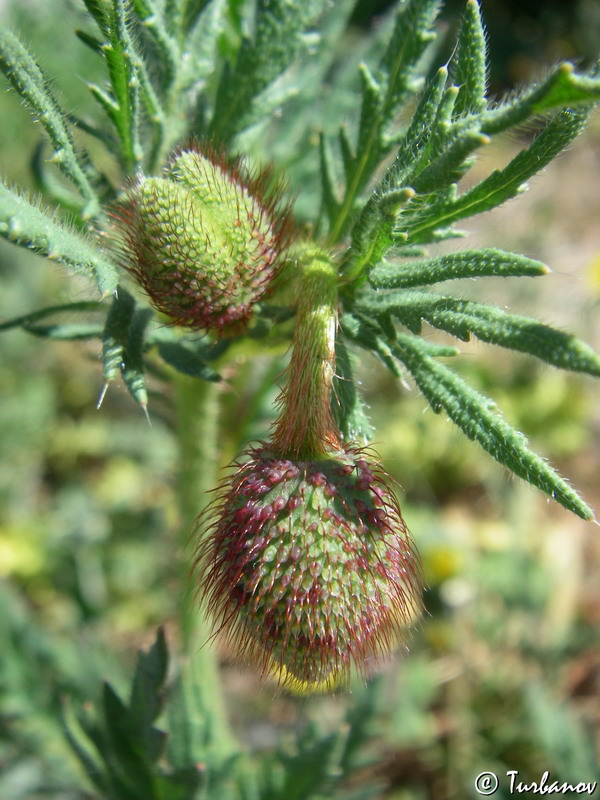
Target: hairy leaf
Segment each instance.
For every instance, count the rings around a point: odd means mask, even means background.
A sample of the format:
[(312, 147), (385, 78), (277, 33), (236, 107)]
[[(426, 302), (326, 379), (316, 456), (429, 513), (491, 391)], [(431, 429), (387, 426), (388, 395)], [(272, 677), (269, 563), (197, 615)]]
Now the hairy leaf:
[(17, 92), (21, 95), (45, 129), (55, 150), (52, 160), (59, 166), (65, 176), (70, 179), (80, 192), (85, 201), (83, 212), (84, 217), (93, 217), (99, 213), (99, 203), (97, 195), (83, 167), (83, 163), (75, 150), (71, 133), (67, 125), (66, 116), (51, 91), (46, 78), (35, 60), (20, 41), (17, 36), (3, 26), (0, 30), (0, 67)]
[(498, 308), (471, 301), (414, 291), (394, 291), (377, 293), (370, 291), (357, 304), (357, 310), (380, 317), (391, 314), (414, 333), (419, 333), (423, 320), (468, 342), (471, 333), (482, 340), (496, 345), (530, 354), (559, 368), (600, 376), (600, 357), (586, 344), (574, 336), (552, 328), (530, 318), (509, 314)]
[(443, 281), (462, 278), (472, 278), (488, 276), (499, 277), (520, 277), (525, 276), (534, 277), (548, 274), (549, 270), (543, 263), (520, 255), (492, 248), (483, 248), (479, 250), (465, 250), (421, 261), (405, 261), (397, 264), (391, 263), (381, 263), (369, 273), (369, 283), (376, 289), (395, 289), (434, 284)]
[(462, 26), (460, 31), (455, 55), (451, 63), (451, 73), (454, 84), (460, 89), (453, 110), (453, 116), (457, 117), (469, 114), (477, 114), (486, 108), (487, 57), (485, 34), (477, 0), (468, 0)]
[(258, 0), (256, 7), (255, 32), (253, 39), (243, 38), (234, 67), (224, 70), (218, 87), (213, 118), (209, 130), (209, 137), (225, 143), (229, 142), (233, 136), (256, 122), (263, 114), (259, 102), (262, 94), (290, 65), (306, 45), (303, 35), (324, 9), (327, 4), (322, 0), (307, 0), (301, 3), (291, 3), (286, 0)]
[(432, 358), (423, 347), (419, 338), (399, 334), (397, 340), (392, 346), (393, 353), (410, 371), (422, 393), (436, 412), (445, 411), (453, 422), (471, 439), (475, 440), (494, 458), (516, 474), (551, 496), (566, 508), (585, 519), (593, 519), (593, 511), (569, 485), (546, 461), (529, 449), (525, 436), (514, 429), (496, 412), (492, 401), (472, 388), (455, 373)]
[(113, 292), (117, 284), (117, 275), (115, 267), (107, 257), (91, 239), (75, 231), (58, 220), (56, 216), (31, 203), (22, 195), (15, 193), (0, 183), (0, 235), (14, 243), (32, 250), (67, 267), (90, 277), (96, 282), (100, 291), (104, 294)]

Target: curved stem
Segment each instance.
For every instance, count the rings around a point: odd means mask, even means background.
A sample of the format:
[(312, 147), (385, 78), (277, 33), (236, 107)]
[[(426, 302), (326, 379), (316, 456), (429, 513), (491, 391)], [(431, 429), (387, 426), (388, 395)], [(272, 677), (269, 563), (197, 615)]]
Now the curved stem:
[(332, 416), (330, 400), (332, 382), (335, 370), (335, 344), (337, 321), (337, 273), (328, 254), (315, 246), (305, 244), (298, 252), (301, 274), (299, 279), (296, 324), (292, 344), (292, 355), (286, 374), (286, 383), (280, 399), (282, 409), (273, 438), (272, 446), (279, 453), (296, 457), (318, 457), (326, 454), (329, 449), (340, 447), (339, 436)]

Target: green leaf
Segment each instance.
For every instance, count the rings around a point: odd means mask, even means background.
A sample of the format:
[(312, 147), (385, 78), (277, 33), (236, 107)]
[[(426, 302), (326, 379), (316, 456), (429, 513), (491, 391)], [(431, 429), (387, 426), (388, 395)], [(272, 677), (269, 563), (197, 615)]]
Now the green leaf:
[(14, 318), (0, 324), (0, 331), (6, 330), (18, 327), (30, 327), (40, 320), (57, 314), (70, 313), (77, 313), (89, 311), (99, 311), (102, 307), (102, 303), (94, 301), (81, 301), (77, 302), (52, 306)]
[(101, 324), (87, 323), (72, 323), (70, 324), (40, 325), (22, 325), (23, 329), (29, 333), (39, 337), (57, 340), (84, 340), (92, 338), (101, 338), (103, 327)]
[(405, 185), (410, 176), (414, 173), (423, 162), (429, 163), (430, 143), (440, 125), (446, 126), (445, 112), (440, 110), (445, 97), (455, 97), (455, 91), (453, 86), (449, 95), (446, 91), (446, 84), (448, 76), (448, 71), (446, 67), (441, 67), (423, 93), (420, 99), (410, 124), (405, 134), (399, 141), (396, 158), (387, 170), (385, 180), (386, 185), (400, 186)]
[(487, 110), (481, 117), (481, 130), (488, 134), (494, 134), (520, 124), (531, 116), (560, 108), (592, 103), (600, 99), (600, 76), (576, 73), (571, 63), (565, 62), (556, 67), (542, 84), (529, 88), (519, 96), (501, 104), (495, 108)]
[(86, 275), (94, 279), (101, 293), (106, 294), (113, 292), (117, 284), (117, 274), (114, 266), (99, 248), (91, 240), (58, 221), (56, 216), (29, 202), (25, 197), (14, 192), (0, 183), (0, 235), (16, 244), (30, 249), (75, 271)]
[(492, 209), (526, 189), (526, 180), (544, 167), (580, 133), (584, 127), (591, 109), (584, 108), (577, 110), (562, 110), (552, 119), (530, 145), (522, 151), (503, 169), (492, 172), (490, 176), (456, 199), (439, 203), (427, 203), (421, 212), (403, 218), (403, 228), (407, 235), (409, 244), (424, 243), (433, 240), (436, 231), (451, 224), (456, 221)]
[(145, 335), (147, 326), (153, 314), (152, 309), (142, 308), (135, 311), (130, 327), (127, 342), (123, 351), (123, 360), (121, 370), (123, 380), (127, 388), (134, 399), (145, 411), (147, 407), (148, 397), (145, 384), (143, 355), (145, 350)]
[(351, 358), (342, 339), (338, 337), (336, 344), (336, 369), (332, 385), (331, 402), (333, 414), (338, 429), (344, 441), (365, 445), (373, 439), (373, 428), (366, 413), (364, 404), (360, 396), (357, 382), (353, 374)]
[(357, 311), (378, 316), (391, 314), (415, 333), (419, 333), (423, 320), (466, 341), (473, 334), (483, 341), (530, 354), (559, 368), (600, 376), (600, 357), (586, 344), (576, 337), (545, 325), (536, 320), (521, 316), (508, 314), (499, 308), (471, 301), (420, 292), (404, 291), (381, 293), (368, 292), (357, 304)]
[(170, 34), (168, 22), (166, 18), (164, 4), (155, 2), (155, 0), (132, 0), (132, 4), (136, 14), (143, 26), (153, 40), (160, 56), (160, 65), (162, 73), (162, 87), (164, 96), (170, 94), (177, 82), (181, 63), (181, 53), (176, 39)]
[(398, 107), (414, 90), (414, 82), (418, 74), (418, 63), (426, 48), (436, 37), (433, 26), (441, 5), (440, 0), (406, 0), (397, 5), (398, 9), (392, 34), (380, 62), (377, 73), (377, 79), (385, 87), (386, 93), (385, 108), (387, 113), (392, 115)]
[(397, 340), (391, 347), (394, 354), (411, 372), (419, 388), (433, 409), (438, 413), (444, 409), (452, 421), (470, 438), (478, 442), (490, 455), (517, 475), (551, 496), (566, 508), (584, 519), (592, 519), (594, 515), (592, 510), (558, 473), (553, 470), (542, 458), (529, 449), (525, 436), (513, 428), (496, 412), (492, 401), (472, 388), (453, 372), (430, 356), (419, 339), (411, 336), (399, 334)]
[(109, 24), (108, 20), (107, 9), (104, 0), (83, 0), (84, 3), (90, 15), (95, 21), (102, 33), (107, 33)]
[(87, 46), (94, 52), (97, 54), (102, 55), (102, 50), (103, 42), (99, 39), (97, 37), (93, 36), (82, 30), (75, 30), (76, 36)]
[(354, 342), (365, 349), (375, 354), (396, 377), (401, 377), (401, 372), (388, 343), (385, 338), (376, 327), (360, 317), (346, 312), (340, 320), (340, 327), (343, 334), (347, 339)]
[(140, 651), (132, 686), (129, 707), (129, 714), (132, 734), (139, 740), (149, 760), (153, 762), (158, 760), (164, 748), (165, 742), (165, 734), (152, 726), (161, 711), (164, 703), (164, 695), (168, 666), (168, 651), (163, 629), (159, 628), (155, 642), (147, 652)]
[(132, 296), (122, 287), (118, 287), (110, 309), (107, 316), (102, 336), (102, 356), (104, 385), (97, 403), (97, 408), (100, 408), (109, 385), (116, 377), (123, 364), (123, 355), (128, 339), (135, 310), (135, 302)]
[(158, 351), (163, 360), (183, 374), (209, 381), (219, 382), (222, 377), (211, 367), (207, 364), (203, 357), (205, 355), (203, 347), (199, 348), (189, 341), (179, 340), (181, 341), (159, 341), (158, 346)]
[(132, 725), (129, 710), (108, 682), (103, 684), (103, 701), (104, 723), (108, 737), (108, 746), (111, 750), (102, 754), (110, 770), (122, 785), (127, 797), (139, 799), (155, 797), (151, 764), (146, 758)]
[(467, 159), (473, 152), (490, 141), (489, 137), (475, 128), (465, 130), (458, 135), (443, 148), (443, 152), (414, 177), (411, 181), (412, 188), (420, 194), (437, 191), (445, 188), (450, 184), (460, 179), (471, 165)]
[(330, 227), (328, 245), (333, 246), (340, 240), (346, 229), (358, 197), (372, 176), (378, 165), (389, 151), (390, 143), (386, 138), (387, 130), (400, 106), (414, 90), (418, 63), (426, 48), (435, 37), (432, 27), (440, 6), (440, 0), (409, 0), (400, 4), (392, 34), (376, 71), (372, 73), (365, 64), (361, 68), (363, 97), (355, 158), (350, 162), (346, 150), (346, 185), (342, 202), (335, 220)]
[(208, 133), (210, 138), (227, 144), (238, 133), (256, 122), (265, 115), (260, 103), (261, 96), (274, 80), (284, 72), (307, 45), (304, 33), (326, 7), (326, 0), (305, 0), (301, 3), (294, 3), (287, 0), (257, 0), (254, 38), (243, 38), (234, 68), (223, 71), (217, 91), (214, 113)]
[(376, 289), (396, 289), (427, 285), (453, 279), (482, 277), (486, 276), (503, 277), (539, 276), (548, 274), (550, 270), (542, 263), (524, 256), (492, 248), (484, 248), (475, 250), (465, 250), (422, 261), (405, 261), (397, 264), (391, 263), (381, 263), (369, 273), (369, 283)]
[(124, 288), (118, 287), (110, 309), (107, 315), (105, 327), (103, 333), (103, 350), (102, 354), (103, 368), (103, 375), (106, 383), (115, 379), (122, 363), (124, 350), (126, 345), (135, 309), (135, 300)]
[(44, 128), (55, 150), (52, 161), (58, 165), (65, 176), (70, 179), (80, 192), (85, 201), (83, 217), (93, 217), (99, 213), (99, 200), (96, 192), (89, 179), (75, 150), (71, 133), (66, 123), (67, 118), (51, 91), (46, 78), (35, 60), (16, 36), (5, 27), (0, 29), (0, 68), (16, 90), (25, 101)]
[(452, 113), (456, 117), (471, 114), (477, 114), (484, 110), (486, 106), (487, 58), (486, 37), (477, 0), (468, 0), (464, 18), (459, 35), (456, 53), (451, 63), (451, 71), (453, 82), (460, 90)]
[(114, 125), (118, 135), (121, 147), (121, 157), (126, 170), (132, 172), (141, 161), (143, 155), (139, 137), (140, 115), (139, 91), (140, 87), (139, 72), (143, 66), (143, 62), (134, 45), (129, 30), (125, 0), (112, 0), (111, 9), (108, 15), (107, 42), (103, 44), (102, 50), (108, 70), (112, 92), (112, 97), (93, 84), (89, 86), (91, 92), (101, 105)]
[(61, 722), (66, 739), (82, 765), (90, 781), (102, 792), (106, 794), (110, 791), (109, 783), (103, 773), (101, 765), (97, 758), (96, 753), (92, 752), (81, 724), (74, 713), (69, 702), (64, 699), (61, 705)]
[(339, 201), (336, 195), (336, 180), (334, 174), (332, 153), (328, 140), (321, 131), (319, 136), (322, 195), (323, 202), (330, 225), (335, 218), (339, 208)]
[(343, 275), (355, 281), (373, 265), (378, 263), (396, 240), (394, 235), (399, 209), (408, 204), (416, 194), (410, 186), (384, 193), (376, 190), (365, 206), (361, 215), (352, 232), (352, 244), (347, 261), (343, 269)]
[(349, 733), (348, 726), (342, 726), (339, 730), (326, 736), (319, 736), (311, 726), (302, 733), (297, 744), (297, 751), (290, 754), (281, 749), (278, 759), (282, 766), (283, 780), (274, 793), (268, 791), (264, 794), (265, 800), (310, 800), (318, 796), (331, 796), (333, 788), (342, 776), (339, 764), (344, 752), (345, 743)]

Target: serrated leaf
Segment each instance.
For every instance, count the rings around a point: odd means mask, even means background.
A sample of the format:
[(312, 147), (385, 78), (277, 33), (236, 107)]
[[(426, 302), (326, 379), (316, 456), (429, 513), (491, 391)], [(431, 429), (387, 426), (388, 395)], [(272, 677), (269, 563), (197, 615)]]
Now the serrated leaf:
[(494, 134), (520, 124), (533, 115), (547, 112), (555, 109), (593, 103), (600, 98), (600, 77), (596, 74), (589, 75), (576, 73), (571, 63), (565, 62), (554, 69), (545, 81), (524, 91), (521, 95), (486, 111), (481, 118), (481, 130), (488, 134)]
[(0, 236), (14, 243), (32, 250), (75, 271), (93, 278), (102, 294), (112, 293), (117, 286), (117, 275), (115, 267), (101, 250), (89, 238), (58, 221), (57, 216), (33, 204), (22, 195), (15, 193), (0, 183)]
[(123, 380), (127, 388), (134, 399), (144, 410), (147, 406), (148, 398), (145, 384), (143, 356), (145, 348), (145, 334), (148, 323), (153, 314), (152, 309), (142, 308), (135, 311), (130, 327), (127, 342), (123, 352), (123, 360), (121, 370)]
[(556, 367), (600, 376), (600, 357), (586, 344), (576, 337), (545, 325), (533, 319), (517, 315), (512, 315), (496, 307), (457, 298), (412, 291), (392, 291), (379, 293), (368, 292), (358, 300), (356, 308), (364, 313), (374, 314), (378, 317), (391, 314), (415, 333), (420, 333), (421, 321), (428, 321), (432, 326), (446, 331), (466, 341), (473, 335), (486, 342), (532, 355)]
[(455, 200), (438, 204), (431, 203), (419, 214), (415, 214), (413, 218), (405, 217), (403, 221), (404, 229), (408, 235), (408, 242), (412, 244), (430, 241), (436, 230), (445, 227), (458, 220), (477, 214), (495, 207), (518, 194), (524, 187), (525, 181), (545, 166), (581, 132), (590, 113), (590, 109), (562, 110), (551, 120), (531, 144), (517, 155), (505, 168), (495, 171), (487, 178)]
[(477, 0), (468, 0), (462, 25), (460, 31), (457, 45), (456, 54), (451, 63), (451, 72), (453, 81), (458, 87), (459, 91), (453, 111), (455, 117), (467, 114), (477, 114), (485, 109), (486, 105), (487, 53), (485, 33)]
[(0, 29), (0, 68), (43, 126), (55, 149), (53, 160), (65, 175), (77, 188), (86, 202), (82, 214), (88, 218), (97, 215), (100, 209), (98, 196), (85, 171), (75, 150), (71, 133), (65, 122), (67, 118), (50, 89), (48, 81), (36, 61), (13, 32), (4, 27)]
[(256, 6), (255, 33), (252, 39), (246, 37), (242, 40), (234, 67), (223, 72), (217, 91), (214, 112), (208, 133), (210, 138), (226, 143), (235, 135), (256, 122), (262, 111), (259, 107), (260, 97), (289, 66), (307, 45), (303, 34), (323, 11), (327, 4), (325, 0), (307, 0), (301, 3), (292, 3), (287, 0), (258, 0)]
[(533, 277), (548, 274), (549, 270), (543, 263), (520, 255), (492, 248), (460, 251), (422, 261), (405, 261), (397, 264), (391, 263), (383, 263), (375, 267), (369, 274), (369, 282), (376, 289), (396, 289), (427, 285), (460, 278), (493, 277), (517, 277), (526, 276)]
[(398, 335), (397, 341), (392, 345), (393, 353), (410, 371), (422, 393), (436, 412), (445, 410), (452, 421), (470, 438), (478, 442), (490, 455), (517, 475), (551, 496), (566, 508), (584, 519), (592, 519), (594, 515), (592, 510), (558, 473), (545, 461), (529, 449), (525, 436), (510, 426), (495, 410), (492, 401), (472, 388), (455, 373), (429, 356), (423, 349), (420, 341), (412, 336)]
[(124, 0), (112, 0), (107, 29), (108, 42), (104, 44), (102, 50), (109, 74), (112, 96), (108, 95), (98, 87), (91, 85), (90, 90), (103, 107), (116, 128), (119, 137), (122, 161), (128, 171), (134, 171), (142, 158), (142, 150), (139, 138), (140, 117), (139, 80), (139, 69), (143, 67), (143, 62), (135, 47), (130, 34), (127, 16), (127, 10)]
[(103, 342), (102, 356), (104, 380), (107, 384), (115, 379), (123, 361), (123, 353), (126, 346), (135, 309), (135, 302), (132, 296), (123, 288), (119, 287), (108, 312), (102, 338)]
[[(361, 69), (363, 96), (355, 157), (349, 162), (350, 149), (345, 147), (344, 159), (346, 164), (346, 187), (337, 215), (330, 227), (328, 242), (330, 246), (335, 245), (344, 234), (358, 198), (381, 161), (389, 151), (391, 143), (386, 138), (387, 129), (393, 120), (399, 106), (415, 89), (416, 67), (428, 44), (434, 39), (433, 24), (440, 6), (440, 0), (408, 0), (400, 5), (389, 42), (376, 70), (372, 73), (364, 64)], [(397, 183), (390, 188), (402, 188)]]
[(433, 26), (441, 4), (440, 0), (408, 0), (400, 4), (392, 35), (380, 63), (377, 78), (381, 84), (385, 75), (385, 89), (386, 93), (384, 113), (389, 121), (398, 107), (414, 89), (414, 82), (416, 75), (416, 67), (427, 46), (436, 38)]

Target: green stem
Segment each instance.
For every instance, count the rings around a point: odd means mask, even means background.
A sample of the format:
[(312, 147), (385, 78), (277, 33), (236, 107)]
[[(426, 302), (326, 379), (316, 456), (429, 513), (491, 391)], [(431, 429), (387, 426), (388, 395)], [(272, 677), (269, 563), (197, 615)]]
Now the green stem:
[(292, 345), (292, 355), (286, 373), (286, 383), (281, 398), (282, 410), (273, 438), (273, 449), (282, 454), (297, 457), (318, 457), (339, 446), (339, 436), (332, 416), (330, 400), (332, 382), (335, 370), (335, 344), (337, 321), (338, 275), (328, 254), (314, 245), (300, 245), (297, 254), (300, 270), (296, 323)]
[(209, 716), (213, 743), (220, 752), (230, 752), (239, 750), (229, 726), (220, 678), (218, 657), (210, 639), (212, 629), (203, 609), (198, 608), (195, 598), (195, 589), (190, 580), (190, 563), (194, 556), (190, 552), (190, 532), (194, 527), (196, 518), (205, 508), (210, 500), (210, 492), (217, 484), (219, 395), (220, 388), (218, 384), (175, 374), (174, 379), (178, 416), (178, 430), (180, 469), (178, 485), (180, 511), (182, 519), (181, 550), (186, 556), (182, 559), (181, 579), (183, 590), (180, 621), (183, 652), (190, 657), (190, 672), (196, 676), (202, 707)]

